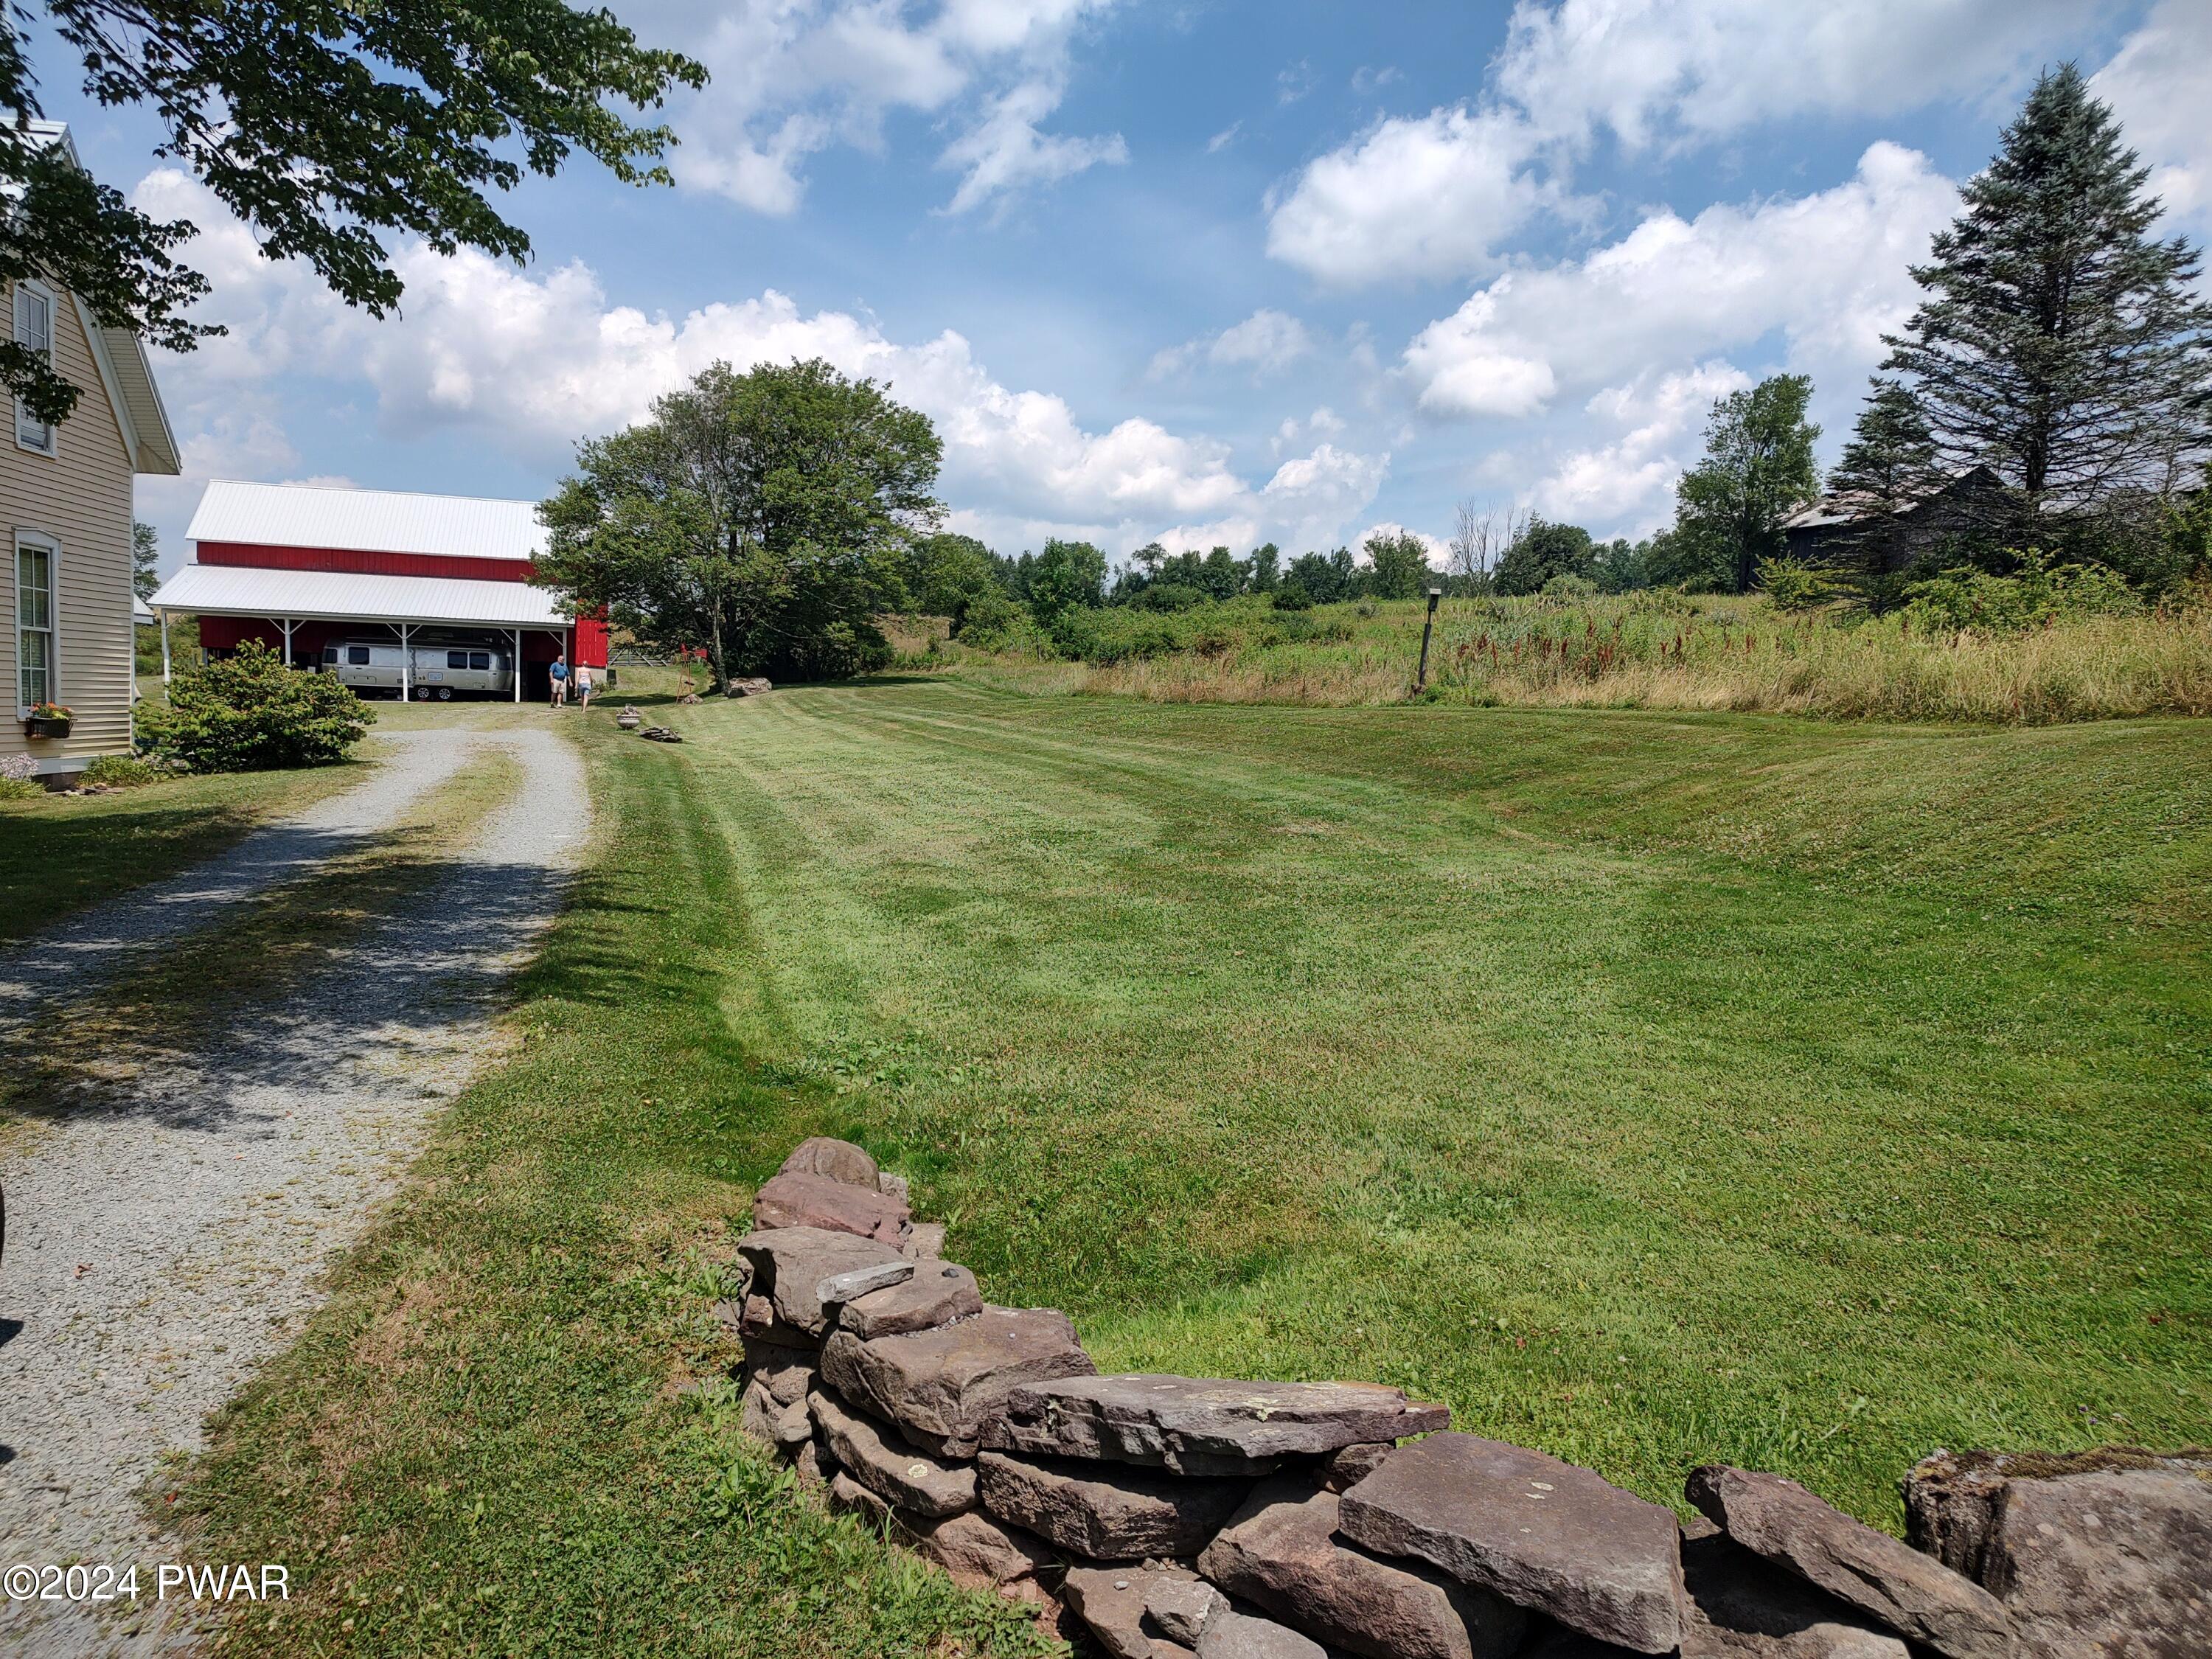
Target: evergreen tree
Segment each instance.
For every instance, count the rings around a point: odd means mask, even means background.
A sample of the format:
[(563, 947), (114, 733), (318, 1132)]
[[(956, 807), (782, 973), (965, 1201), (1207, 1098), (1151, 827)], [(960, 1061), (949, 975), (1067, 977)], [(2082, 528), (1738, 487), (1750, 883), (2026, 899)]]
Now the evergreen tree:
[(1900, 563), (1897, 556), (1904, 515), (1945, 482), (1946, 477), (1925, 414), (1913, 392), (1899, 383), (1875, 379), (1850, 439), (1828, 479), (1828, 489), (1857, 516), (1845, 539), (1850, 562), (1865, 573), (1876, 573)]
[(149, 599), (161, 585), (156, 568), (158, 557), (158, 536), (153, 526), (142, 521), (133, 521), (131, 539), (132, 556), (131, 584), (135, 597), (141, 600)]
[(2185, 240), (2156, 240), (2148, 234), (2162, 211), (2108, 106), (2092, 96), (2079, 70), (2070, 64), (2043, 76), (2009, 127), (1990, 166), (1964, 188), (1965, 211), (1934, 240), (1931, 262), (1911, 273), (1929, 295), (1892, 346), (1885, 368), (1903, 375), (1927, 415), (1940, 464), (1953, 469), (1986, 463), (2018, 494), (2014, 532), (2044, 523), (2048, 514), (2085, 514), (2124, 488), (2166, 489), (2180, 458), (2208, 438), (2206, 376), (2212, 309), (2193, 295), (2198, 253)]
[(1782, 520), (1820, 492), (1813, 447), (1820, 429), (1804, 421), (1813, 385), (1806, 375), (1778, 375), (1715, 401), (1707, 428), (1707, 457), (1678, 482), (1676, 532), (1697, 562), (1719, 572), (1734, 592), (1748, 592), (1759, 563), (1786, 551)]

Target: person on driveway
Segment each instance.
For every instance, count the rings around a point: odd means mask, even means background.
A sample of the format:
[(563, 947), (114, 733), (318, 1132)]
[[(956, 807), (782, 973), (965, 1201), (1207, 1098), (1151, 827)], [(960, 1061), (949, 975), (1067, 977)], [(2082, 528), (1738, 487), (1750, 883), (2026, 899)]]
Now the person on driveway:
[(594, 688), (594, 678), (591, 665), (580, 663), (575, 668), (573, 678), (579, 707), (587, 711)]
[(568, 672), (564, 653), (557, 653), (550, 669), (550, 707), (556, 708), (564, 707), (567, 698)]

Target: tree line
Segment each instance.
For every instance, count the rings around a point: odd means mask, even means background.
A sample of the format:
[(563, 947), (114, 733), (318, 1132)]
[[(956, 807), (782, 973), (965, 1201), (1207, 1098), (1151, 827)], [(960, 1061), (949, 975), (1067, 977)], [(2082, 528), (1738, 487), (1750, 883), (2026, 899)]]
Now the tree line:
[[(961, 635), (998, 638), (1024, 618), (1051, 635), (1080, 633), (1083, 613), (1120, 605), (1166, 611), (1257, 593), (1285, 610), (1352, 599), (1412, 599), (1429, 587), (1522, 595), (1565, 585), (1612, 592), (1659, 586), (1742, 592), (1786, 572), (1786, 520), (1826, 490), (1842, 533), (1827, 544), (1835, 585), (1880, 609), (1935, 570), (2092, 564), (2153, 590), (2203, 571), (2212, 528), (2212, 492), (2202, 488), (2212, 437), (2212, 308), (2196, 295), (2199, 254), (2187, 240), (2154, 234), (2161, 211), (2142, 166), (2078, 70), (2068, 65), (2042, 77), (1914, 277), (1926, 296), (1889, 345), (1839, 462), (1820, 477), (1808, 376), (1778, 374), (1712, 404), (1702, 459), (1678, 481), (1674, 522), (1646, 539), (1598, 542), (1584, 528), (1514, 511), (1462, 507), (1440, 573), (1420, 538), (1394, 530), (1328, 551), (1140, 549), (1117, 569), (1093, 543), (1057, 539), (1011, 558), (945, 528), (935, 490), (941, 444), (928, 418), (818, 361), (738, 371), (720, 363), (656, 402), (647, 421), (580, 447), (577, 468), (540, 510), (551, 534), (538, 579), (653, 644), (706, 652), (720, 682), (737, 672), (824, 678), (882, 665), (890, 651), (876, 617), (904, 610), (949, 616)], [(1985, 482), (1940, 540), (1913, 547), (1913, 569), (1899, 570), (1898, 542), (1917, 506), (1970, 471)]]
[[(1915, 579), (1948, 567), (2008, 574), (2024, 561), (2057, 561), (2109, 569), (2140, 588), (2162, 592), (2205, 570), (2212, 533), (2212, 308), (2197, 295), (2200, 252), (2185, 239), (2154, 234), (2163, 210), (2112, 112), (2071, 64), (2042, 76), (2002, 139), (1992, 164), (1964, 187), (1962, 211), (1911, 273), (1925, 297), (1888, 347), (1838, 461), (1823, 481), (1816, 465), (1808, 377), (1781, 374), (1717, 400), (1711, 410), (1704, 458), (1678, 481), (1674, 524), (1646, 540), (1598, 544), (1577, 526), (1462, 508), (1452, 551), (1455, 572), (1506, 593), (1533, 592), (1562, 579), (1611, 591), (1658, 585), (1745, 592), (1789, 560), (1785, 521), (1823, 495), (1843, 528), (1824, 551), (1826, 589), (1884, 609)], [(1936, 495), (1974, 474), (1989, 486), (1959, 494), (1956, 519), (1939, 538), (1911, 537), (1911, 515)]]

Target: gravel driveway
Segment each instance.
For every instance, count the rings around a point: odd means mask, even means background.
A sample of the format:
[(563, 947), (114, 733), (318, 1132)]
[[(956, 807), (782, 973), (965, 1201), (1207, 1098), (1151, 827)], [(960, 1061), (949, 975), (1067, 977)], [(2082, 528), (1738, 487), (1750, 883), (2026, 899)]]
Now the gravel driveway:
[[(495, 994), (556, 908), (586, 811), (582, 766), (573, 746), (550, 730), (444, 730), (396, 734), (380, 744), (383, 763), (357, 788), (263, 830), (200, 869), (99, 908), (12, 953), (0, 971), (0, 1042), (16, 1047), (31, 1021), (62, 1028), (109, 977), (135, 969), (277, 885), (361, 848), (460, 768), (502, 750), (521, 763), (523, 783), (428, 881), (383, 904), (278, 1000), (229, 1012), (132, 1077), (88, 1085), (61, 1117), (0, 1155), (9, 1221), (0, 1313), (0, 1569), (17, 1562), (140, 1562), (142, 1591), (173, 1550), (141, 1522), (139, 1493), (167, 1454), (197, 1448), (202, 1424), (257, 1361), (289, 1341), (315, 1301), (319, 1267), (362, 1233), (369, 1209), (393, 1186), (435, 1115), (483, 1064)], [(41, 1656), (171, 1650), (190, 1632), (156, 1616), (135, 1622), (0, 1601), (0, 1649)]]

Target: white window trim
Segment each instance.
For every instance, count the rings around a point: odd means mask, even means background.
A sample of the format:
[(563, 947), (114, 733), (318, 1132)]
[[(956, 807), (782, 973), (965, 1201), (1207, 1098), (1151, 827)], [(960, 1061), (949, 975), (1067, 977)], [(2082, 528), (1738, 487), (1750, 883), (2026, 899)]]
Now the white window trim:
[[(21, 295), (27, 293), (40, 296), (46, 302), (48, 335), (47, 351), (50, 366), (58, 359), (59, 297), (51, 287), (40, 280), (27, 278), (19, 281), (11, 309), (10, 336), (20, 340), (20, 307)], [(17, 449), (49, 459), (58, 459), (58, 423), (46, 422), (47, 441), (44, 447), (27, 441), (23, 434), (26, 414), (20, 398), (15, 400), (14, 435)]]
[(41, 532), (17, 530), (13, 539), (9, 574), (9, 626), (13, 634), (12, 652), (18, 720), (29, 719), (31, 705), (20, 701), (21, 690), (21, 553), (27, 545), (43, 550), (48, 556), (48, 682), (47, 702), (66, 705), (62, 692), (60, 604), (59, 597), (62, 550), (58, 540)]

